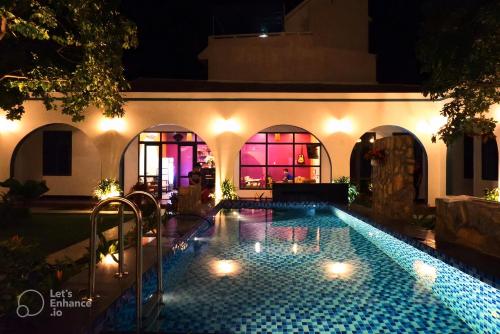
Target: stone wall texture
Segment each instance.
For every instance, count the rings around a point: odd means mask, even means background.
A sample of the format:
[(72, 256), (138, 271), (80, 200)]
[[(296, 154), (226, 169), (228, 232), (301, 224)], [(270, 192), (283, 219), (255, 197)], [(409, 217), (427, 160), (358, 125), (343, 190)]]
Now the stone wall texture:
[(413, 181), (413, 175), (415, 166), (414, 149), (414, 139), (409, 135), (396, 136), (386, 137), (375, 141), (374, 146), (375, 149), (383, 149), (386, 153), (386, 157), (384, 161), (380, 162), (372, 168), (373, 211), (375, 215), (395, 219), (411, 219), (414, 209), (414, 205), (415, 191)]
[(436, 199), (436, 226), (435, 231), (436, 241), (444, 241), (463, 245), (500, 258), (500, 203), (493, 202), (469, 196), (451, 196), (449, 197)]

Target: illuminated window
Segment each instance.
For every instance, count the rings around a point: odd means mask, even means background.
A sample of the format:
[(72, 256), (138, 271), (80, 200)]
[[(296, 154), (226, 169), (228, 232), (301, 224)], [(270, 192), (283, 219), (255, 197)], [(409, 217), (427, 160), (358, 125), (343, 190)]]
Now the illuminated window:
[(200, 163), (204, 169), (205, 177), (203, 186), (206, 187), (212, 186), (215, 181), (215, 173), (210, 162), (213, 161), (210, 150), (201, 137), (192, 132), (167, 132), (164, 131), (160, 132), (144, 132), (139, 135), (138, 170), (138, 178), (139, 182), (147, 184), (150, 192), (163, 196), (170, 191), (189, 184), (188, 174), (193, 168), (195, 163)]
[[(288, 133), (273, 132), (268, 133), (258, 133), (250, 138), (240, 151), (240, 189), (271, 189), (272, 183), (283, 182), (287, 178), (289, 182), (304, 183), (319, 183), (321, 179), (321, 145), (318, 139), (311, 134), (307, 133), (287, 132)], [(289, 176), (286, 178), (285, 169), (288, 170)]]

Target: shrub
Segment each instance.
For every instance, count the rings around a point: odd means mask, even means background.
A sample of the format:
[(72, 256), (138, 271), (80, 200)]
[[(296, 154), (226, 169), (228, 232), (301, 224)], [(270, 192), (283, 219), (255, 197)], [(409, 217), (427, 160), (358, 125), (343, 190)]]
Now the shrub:
[(238, 196), (236, 192), (236, 188), (232, 182), (228, 179), (225, 179), (222, 183), (221, 188), (222, 194), (222, 198), (225, 200), (234, 200), (238, 199)]
[(435, 227), (436, 219), (435, 215), (431, 214), (427, 215), (419, 214), (414, 214), (412, 217), (412, 224), (419, 227), (429, 230), (433, 230)]
[[(0, 242), (0, 317), (5, 314), (14, 311), (17, 305), (17, 296), (27, 289), (35, 289), (43, 294), (54, 288), (58, 288), (65, 277), (69, 277), (77, 271), (75, 263), (67, 261), (60, 262), (55, 265), (48, 264), (36, 245), (25, 243), (22, 238), (15, 236), (10, 239)], [(29, 305), (37, 300), (23, 299), (23, 304)]]
[(97, 186), (94, 190), (94, 195), (97, 199), (102, 200), (112, 197), (116, 197), (121, 195), (122, 191), (118, 181), (115, 179), (110, 178), (106, 178), (106, 179), (101, 180)]
[(485, 195), (484, 197), (486, 200), (498, 202), (500, 201), (500, 188), (496, 187), (498, 188), (486, 189), (485, 190)]
[(350, 182), (350, 178), (346, 176), (342, 176), (333, 180), (333, 183), (341, 183), (348, 184), (348, 200), (349, 204), (353, 203), (356, 198), (358, 197), (359, 193), (357, 186)]
[(37, 199), (49, 190), (49, 189), (46, 185), (45, 181), (28, 180), (23, 183), (13, 178), (10, 178), (0, 183), (0, 187), (8, 188), (9, 190), (5, 193), (0, 194), (1, 201), (0, 202), (0, 217), (2, 217), (1, 221), (5, 224), (9, 224), (27, 221), (30, 219), (30, 211), (29, 206), (31, 202)]

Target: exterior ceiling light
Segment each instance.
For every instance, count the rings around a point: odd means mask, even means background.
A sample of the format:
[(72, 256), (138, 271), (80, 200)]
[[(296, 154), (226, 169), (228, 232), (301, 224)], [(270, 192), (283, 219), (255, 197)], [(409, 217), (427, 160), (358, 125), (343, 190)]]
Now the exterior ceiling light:
[(267, 33), (263, 32), (259, 35), (259, 38), (268, 38), (269, 36)]

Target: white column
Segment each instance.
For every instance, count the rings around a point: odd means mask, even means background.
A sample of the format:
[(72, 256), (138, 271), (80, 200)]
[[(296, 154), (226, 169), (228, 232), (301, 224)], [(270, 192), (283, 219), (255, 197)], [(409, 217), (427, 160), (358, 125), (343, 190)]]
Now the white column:
[(446, 196), (446, 145), (442, 141), (438, 141), (438, 142), (434, 144), (430, 144), (425, 147), (427, 152), (428, 158), (428, 206), (435, 206), (435, 198), (442, 197)]

